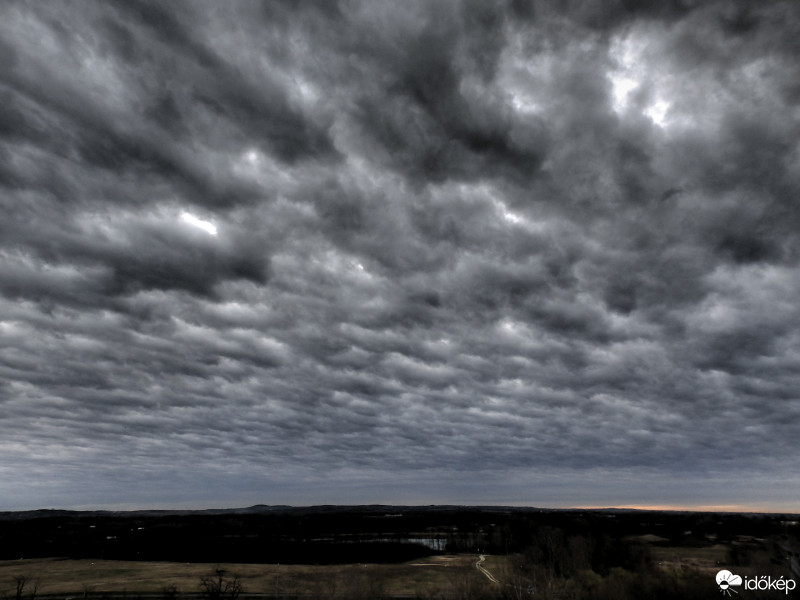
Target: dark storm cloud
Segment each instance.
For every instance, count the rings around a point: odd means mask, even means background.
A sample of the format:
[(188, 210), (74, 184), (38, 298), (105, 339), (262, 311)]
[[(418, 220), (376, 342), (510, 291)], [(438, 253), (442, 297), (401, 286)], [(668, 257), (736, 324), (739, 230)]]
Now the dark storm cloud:
[(800, 359), (798, 241), (798, 10), (793, 2), (723, 3), (243, 2), (222, 6), (212, 3), (12, 3), (0, 8), (0, 203), (0, 310), (3, 475), (21, 483), (1, 498), (7, 506), (170, 503), (475, 502), (542, 504), (740, 504), (795, 507), (798, 480), (788, 469), (796, 452)]

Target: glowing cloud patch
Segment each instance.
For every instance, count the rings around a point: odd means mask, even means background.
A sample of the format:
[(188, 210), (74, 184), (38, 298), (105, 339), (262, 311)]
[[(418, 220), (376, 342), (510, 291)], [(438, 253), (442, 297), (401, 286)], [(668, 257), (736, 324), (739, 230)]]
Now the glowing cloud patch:
[(185, 222), (193, 226), (203, 230), (209, 234), (215, 236), (217, 235), (217, 228), (215, 225), (208, 221), (203, 220), (185, 211), (181, 213), (180, 218)]
[(670, 107), (668, 103), (663, 101), (659, 101), (647, 108), (644, 112), (655, 124), (661, 127), (664, 127), (666, 123), (666, 116)]
[(637, 81), (631, 78), (618, 75), (619, 74), (612, 74), (608, 76), (612, 83), (613, 103), (614, 110), (619, 114), (623, 112), (627, 107), (629, 94), (639, 85)]

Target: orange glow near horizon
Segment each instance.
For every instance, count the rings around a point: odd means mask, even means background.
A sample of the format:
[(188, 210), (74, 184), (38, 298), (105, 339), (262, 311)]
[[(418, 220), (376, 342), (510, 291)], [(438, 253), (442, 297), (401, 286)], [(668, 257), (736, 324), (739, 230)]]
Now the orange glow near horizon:
[(584, 509), (627, 509), (657, 511), (676, 511), (699, 512), (734, 512), (757, 513), (796, 513), (800, 512), (800, 507), (771, 507), (763, 505), (732, 504), (722, 505), (645, 505), (627, 504), (625, 505), (616, 505), (578, 506), (573, 508)]

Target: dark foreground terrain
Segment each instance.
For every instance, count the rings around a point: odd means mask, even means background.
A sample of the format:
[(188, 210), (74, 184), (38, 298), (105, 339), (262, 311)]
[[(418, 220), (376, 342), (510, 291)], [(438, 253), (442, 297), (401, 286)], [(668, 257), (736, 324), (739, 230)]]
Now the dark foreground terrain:
[[(0, 514), (0, 599), (29, 600), (36, 598), (191, 598), (228, 599), (252, 597), (345, 598), (615, 598), (719, 598), (715, 573), (724, 568), (738, 575), (800, 581), (798, 559), (800, 528), (797, 515), (673, 512), (617, 510), (553, 510), (501, 507), (324, 506), (303, 508), (258, 506), (245, 509), (210, 511), (80, 512), (47, 510)], [(731, 590), (742, 599), (787, 597), (773, 590), (747, 590), (741, 587)]]

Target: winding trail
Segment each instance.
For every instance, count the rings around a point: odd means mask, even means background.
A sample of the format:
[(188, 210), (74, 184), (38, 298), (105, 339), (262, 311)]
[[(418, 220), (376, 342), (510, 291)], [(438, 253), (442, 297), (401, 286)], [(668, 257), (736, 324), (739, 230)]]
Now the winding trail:
[(491, 581), (498, 584), (500, 583), (486, 568), (481, 565), (485, 560), (485, 556), (481, 554), (475, 564), (475, 567), (482, 573)]

